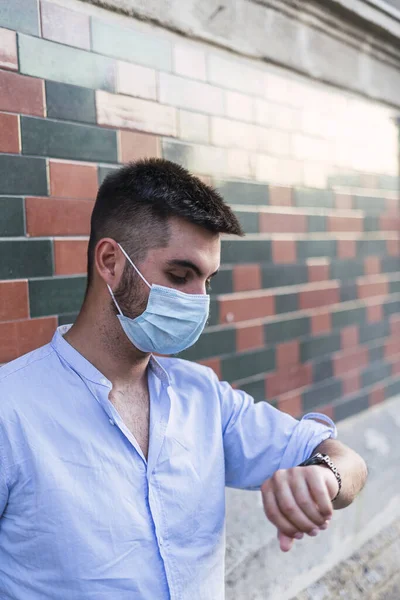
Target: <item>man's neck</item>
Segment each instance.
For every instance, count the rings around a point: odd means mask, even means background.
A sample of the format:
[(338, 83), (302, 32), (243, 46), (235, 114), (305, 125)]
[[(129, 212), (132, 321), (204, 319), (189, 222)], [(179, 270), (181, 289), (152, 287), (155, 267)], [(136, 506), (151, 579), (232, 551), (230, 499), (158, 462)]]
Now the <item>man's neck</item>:
[(150, 357), (150, 354), (144, 354), (137, 350), (127, 338), (120, 325), (117, 318), (113, 314), (103, 319), (97, 317), (95, 321), (92, 316), (96, 312), (87, 310), (84, 305), (75, 323), (64, 336), (65, 340), (114, 384), (140, 382), (145, 376)]

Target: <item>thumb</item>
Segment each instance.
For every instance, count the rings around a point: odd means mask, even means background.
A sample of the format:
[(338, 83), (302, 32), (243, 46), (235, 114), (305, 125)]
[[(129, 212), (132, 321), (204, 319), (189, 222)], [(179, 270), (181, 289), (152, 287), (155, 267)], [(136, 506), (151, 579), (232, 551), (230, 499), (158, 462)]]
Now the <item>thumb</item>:
[(294, 541), (294, 539), (285, 535), (278, 530), (278, 538), (280, 546), (280, 548), (283, 552), (287, 552), (290, 551), (293, 545)]

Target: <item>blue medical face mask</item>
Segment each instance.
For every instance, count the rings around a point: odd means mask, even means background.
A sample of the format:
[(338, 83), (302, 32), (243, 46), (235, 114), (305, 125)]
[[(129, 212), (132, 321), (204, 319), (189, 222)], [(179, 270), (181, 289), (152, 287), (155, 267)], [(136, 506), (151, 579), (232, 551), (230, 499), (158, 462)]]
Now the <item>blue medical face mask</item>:
[(193, 345), (199, 338), (204, 328), (208, 318), (210, 299), (207, 294), (201, 295), (187, 294), (172, 288), (154, 284), (150, 285), (134, 264), (120, 244), (119, 247), (132, 266), (150, 290), (147, 306), (144, 312), (134, 319), (124, 316), (109, 285), (108, 289), (119, 312), (117, 316), (126, 335), (133, 345), (144, 353), (176, 354)]

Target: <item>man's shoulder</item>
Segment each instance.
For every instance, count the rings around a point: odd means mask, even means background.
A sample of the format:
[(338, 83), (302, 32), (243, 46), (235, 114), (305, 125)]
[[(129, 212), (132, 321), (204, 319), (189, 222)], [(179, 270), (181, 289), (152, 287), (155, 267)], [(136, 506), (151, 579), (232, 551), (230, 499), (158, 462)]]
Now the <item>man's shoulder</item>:
[(31, 378), (39, 374), (42, 369), (46, 367), (46, 364), (54, 352), (54, 350), (50, 343), (37, 349), (19, 357), (0, 367), (0, 391), (9, 388), (14, 388), (28, 383)]
[(184, 381), (189, 383), (189, 381), (211, 385), (215, 385), (218, 381), (217, 376), (211, 368), (204, 365), (179, 358), (171, 357), (157, 357), (157, 360), (169, 376), (171, 382), (180, 383)]

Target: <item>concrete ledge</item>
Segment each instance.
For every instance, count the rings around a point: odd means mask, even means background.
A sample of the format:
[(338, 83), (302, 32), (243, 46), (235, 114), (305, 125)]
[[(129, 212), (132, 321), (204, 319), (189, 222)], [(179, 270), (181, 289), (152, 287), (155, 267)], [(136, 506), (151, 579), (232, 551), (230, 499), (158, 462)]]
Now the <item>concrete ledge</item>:
[(400, 26), (399, 11), (389, 5), (380, 6), (379, 0), (324, 0), (319, 2), (304, 0), (188, 0), (184, 2), (177, 0), (85, 0), (86, 2), (154, 23), (172, 31), (225, 48), (244, 56), (277, 64), (319, 80), (335, 85), (396, 106), (400, 106), (400, 51), (398, 41), (400, 37)]
[(339, 424), (339, 438), (360, 453), (367, 461), (370, 473), (368, 484), (354, 504), (346, 510), (336, 512), (329, 530), (321, 534), (315, 539), (307, 538), (298, 543), (289, 554), (280, 553), (275, 531), (264, 517), (260, 493), (227, 490), (227, 547), (226, 566), (227, 600), (257, 600), (265, 597), (271, 600), (289, 600), (317, 581), (339, 563), (349, 557), (384, 528), (400, 516), (400, 480), (399, 474), (400, 454), (400, 398), (395, 398)]

